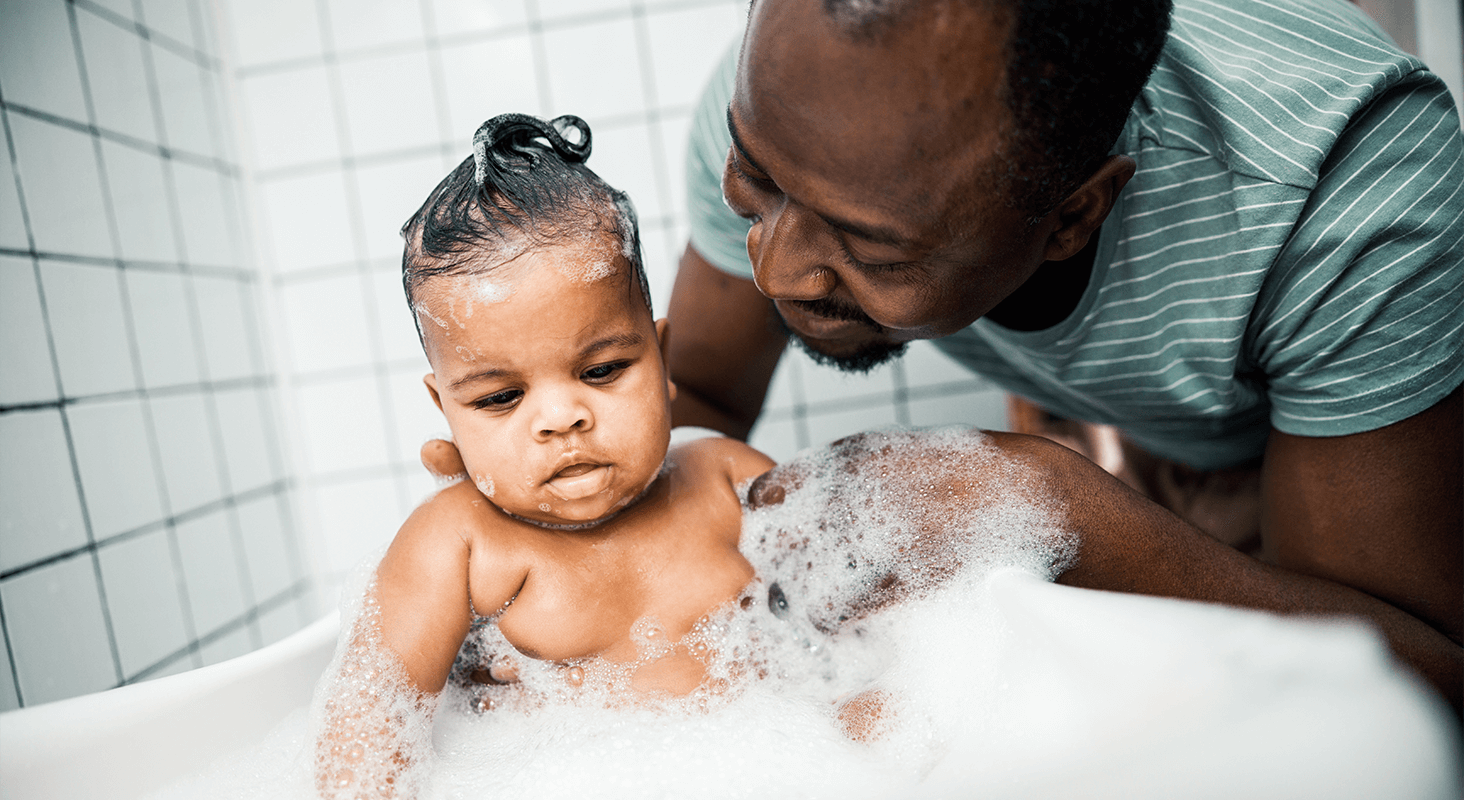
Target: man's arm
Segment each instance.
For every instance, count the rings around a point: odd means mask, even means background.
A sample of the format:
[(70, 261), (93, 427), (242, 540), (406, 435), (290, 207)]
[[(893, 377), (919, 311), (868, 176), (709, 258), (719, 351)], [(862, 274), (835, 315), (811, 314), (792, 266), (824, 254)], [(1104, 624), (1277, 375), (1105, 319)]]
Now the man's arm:
[(752, 281), (727, 274), (711, 265), (689, 244), (680, 262), (668, 311), (669, 368), (679, 393), (673, 404), (673, 424), (707, 426), (744, 441), (762, 408), (766, 392), (787, 339), (771, 301), (760, 293)]
[(1071, 458), (1039, 444), (1038, 462), (1068, 504), (1070, 519), (1082, 539), (1078, 561), (1058, 582), (1084, 587), (1201, 600), (1286, 613), (1355, 615), (1373, 623), (1387, 639), (1394, 653), (1424, 676), (1459, 711), (1464, 704), (1464, 651), (1459, 642), (1464, 606), (1464, 581), (1461, 577), (1461, 480), (1461, 394), (1459, 389), (1424, 413), (1375, 431), (1327, 439), (1272, 434), (1263, 469), (1263, 538), (1272, 564), (1253, 559), (1211, 539), (1075, 455)]

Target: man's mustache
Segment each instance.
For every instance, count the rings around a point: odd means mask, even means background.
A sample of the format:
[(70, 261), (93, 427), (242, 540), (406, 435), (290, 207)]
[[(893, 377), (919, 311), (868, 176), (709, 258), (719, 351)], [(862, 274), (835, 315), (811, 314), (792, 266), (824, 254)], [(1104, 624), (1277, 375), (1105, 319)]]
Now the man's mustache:
[(784, 302), (794, 305), (806, 313), (835, 320), (858, 323), (875, 331), (883, 331), (882, 327), (855, 305), (849, 304), (831, 297), (825, 297), (814, 300), (785, 300)]

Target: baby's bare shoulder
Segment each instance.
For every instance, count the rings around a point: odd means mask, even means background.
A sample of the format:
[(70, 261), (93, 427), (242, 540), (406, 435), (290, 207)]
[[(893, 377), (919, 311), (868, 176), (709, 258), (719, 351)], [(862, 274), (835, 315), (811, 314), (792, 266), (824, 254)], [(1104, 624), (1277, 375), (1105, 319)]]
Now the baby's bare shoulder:
[(708, 437), (687, 442), (672, 448), (671, 454), (677, 464), (687, 468), (722, 474), (734, 486), (763, 473), (775, 466), (775, 462), (762, 453), (741, 441), (727, 437)]
[[(469, 483), (464, 481), (445, 488), (419, 506), (402, 526), (383, 560), (383, 569), (392, 563), (401, 569), (403, 578), (412, 582), (423, 581), (473, 587), (475, 605), (507, 599), (509, 587), (518, 585), (526, 568), (523, 543), (514, 533), (516, 525), (493, 506)], [(449, 579), (451, 575), (468, 576), (469, 580)]]

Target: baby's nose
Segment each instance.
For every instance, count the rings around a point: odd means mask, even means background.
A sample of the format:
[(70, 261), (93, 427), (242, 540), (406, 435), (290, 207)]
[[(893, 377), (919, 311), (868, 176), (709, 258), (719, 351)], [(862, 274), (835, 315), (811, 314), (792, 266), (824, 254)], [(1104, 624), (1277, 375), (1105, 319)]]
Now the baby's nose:
[(561, 398), (545, 402), (540, 408), (540, 412), (535, 422), (538, 437), (545, 438), (574, 431), (585, 432), (592, 426), (593, 419), (588, 408), (583, 404), (571, 398)]

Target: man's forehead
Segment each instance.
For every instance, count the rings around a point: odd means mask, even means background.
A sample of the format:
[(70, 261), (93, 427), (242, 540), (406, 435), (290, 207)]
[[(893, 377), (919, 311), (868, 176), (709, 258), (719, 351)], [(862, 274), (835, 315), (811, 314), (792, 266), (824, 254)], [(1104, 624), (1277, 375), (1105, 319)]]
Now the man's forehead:
[(1008, 115), (1001, 100), (1006, 29), (1000, 18), (961, 2), (907, 14), (876, 38), (854, 38), (823, 11), (821, 0), (760, 0), (754, 7), (738, 68), (731, 112), (749, 155), (764, 162), (783, 190), (787, 172), (827, 178), (817, 191), (838, 193), (831, 201), (883, 206), (892, 211), (909, 211), (912, 203), (928, 204), (937, 213), (971, 188), (972, 180), (990, 169)]

